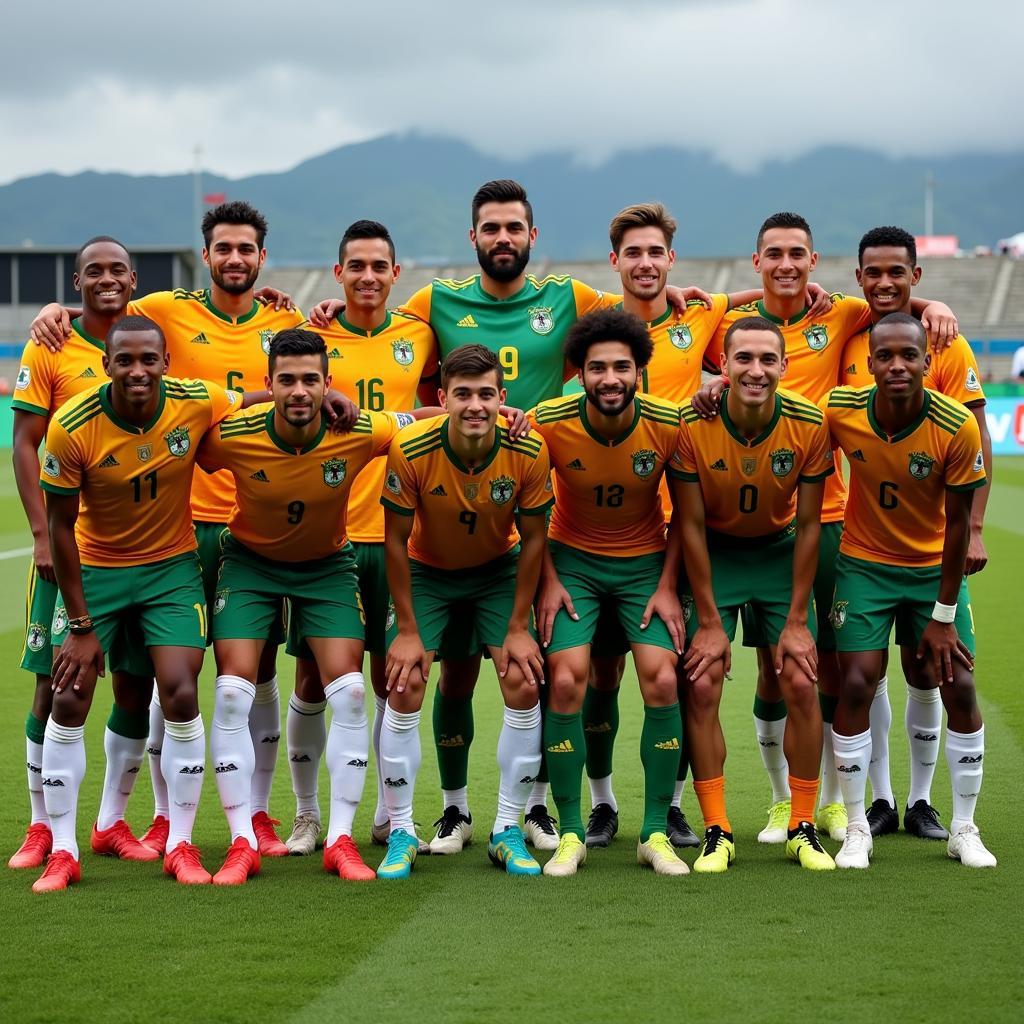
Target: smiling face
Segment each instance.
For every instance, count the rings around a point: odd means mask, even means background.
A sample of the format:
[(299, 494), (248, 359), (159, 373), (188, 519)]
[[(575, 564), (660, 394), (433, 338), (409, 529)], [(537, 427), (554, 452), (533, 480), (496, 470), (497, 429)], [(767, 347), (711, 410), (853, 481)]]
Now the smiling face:
[(343, 286), (347, 308), (356, 309), (368, 314), (384, 309), (393, 284), (399, 279), (400, 266), (393, 263), (387, 241), (381, 238), (351, 239), (344, 246), (344, 263), (334, 265), (335, 279)]
[(485, 275), (499, 282), (505, 283), (513, 281), (522, 274), (529, 262), (530, 251), (537, 237), (537, 229), (529, 226), (526, 209), (522, 202), (486, 202), (479, 208), (476, 225), (470, 232), (470, 239), (476, 249), (479, 264)]
[(233, 295), (241, 295), (253, 288), (266, 257), (266, 250), (259, 247), (256, 227), (246, 224), (237, 225), (224, 223), (215, 225), (211, 232), (209, 246), (203, 250), (203, 260), (209, 267), (212, 280), (223, 291)]
[(476, 442), (486, 437), (495, 426), (500, 406), (505, 402), (506, 390), (498, 385), (498, 376), (496, 370), (477, 376), (455, 375), (449, 379), (445, 388), (439, 391), (439, 402), (448, 411), (450, 428), (467, 441)]
[(123, 247), (113, 241), (99, 241), (87, 246), (81, 253), (78, 270), (72, 275), (75, 288), (81, 292), (84, 307), (94, 313), (107, 317), (116, 317), (123, 313), (136, 286), (136, 275), (131, 266), (129, 255)]
[(604, 416), (611, 417), (620, 415), (633, 403), (638, 385), (639, 372), (630, 346), (623, 342), (615, 341), (604, 341), (590, 345), (583, 366), (578, 375), (588, 401)]
[(770, 228), (764, 232), (759, 252), (752, 254), (754, 270), (761, 275), (764, 292), (780, 299), (789, 300), (802, 295), (806, 290), (810, 274), (816, 265), (819, 254), (811, 251), (809, 238), (806, 232), (799, 228)]
[(630, 228), (624, 233), (618, 253), (612, 252), (610, 258), (611, 267), (619, 273), (624, 290), (639, 300), (648, 301), (658, 297), (665, 289), (669, 272), (675, 261), (675, 253), (668, 245), (661, 229), (655, 226)]
[(921, 267), (913, 265), (909, 252), (903, 246), (878, 246), (865, 248), (856, 276), (876, 320), (892, 312), (909, 312), (912, 288), (921, 278)]
[(292, 427), (301, 428), (312, 422), (320, 412), (325, 394), (330, 385), (331, 377), (324, 374), (322, 355), (279, 355), (275, 357), (272, 375), (266, 378), (266, 387), (271, 393), (277, 413)]
[(919, 324), (899, 323), (878, 323), (871, 332), (868, 366), (875, 379), (879, 391), (891, 401), (905, 401), (921, 391), (930, 360), (924, 331)]
[(722, 357), (722, 371), (729, 378), (730, 394), (745, 407), (752, 409), (763, 407), (766, 403), (774, 401), (780, 379), (784, 375), (787, 363), (782, 351), (782, 344), (774, 331), (751, 329), (736, 331), (729, 339), (727, 350)]
[(135, 413), (155, 401), (162, 377), (167, 371), (169, 360), (162, 335), (156, 330), (123, 330), (117, 330), (107, 338), (103, 366), (111, 381), (111, 388), (122, 407)]

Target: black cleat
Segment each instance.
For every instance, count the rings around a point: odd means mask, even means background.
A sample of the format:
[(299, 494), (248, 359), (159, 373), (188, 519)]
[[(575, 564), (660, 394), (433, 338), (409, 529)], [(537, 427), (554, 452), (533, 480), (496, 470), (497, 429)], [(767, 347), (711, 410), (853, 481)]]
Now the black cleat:
[(607, 848), (619, 829), (619, 819), (618, 812), (607, 803), (599, 803), (592, 810), (587, 824), (585, 840), (587, 848)]
[(690, 826), (683, 812), (680, 808), (673, 806), (668, 810), (667, 821), (667, 833), (671, 845), (676, 848), (697, 848), (701, 847), (701, 841)]
[(929, 840), (938, 840), (945, 841), (949, 839), (949, 833), (939, 819), (937, 810), (923, 799), (919, 799), (912, 807), (907, 807), (904, 814), (903, 823), (906, 832), (916, 837)]
[(866, 815), (872, 837), (874, 838), (898, 832), (899, 827), (899, 815), (895, 808), (882, 798), (873, 801)]

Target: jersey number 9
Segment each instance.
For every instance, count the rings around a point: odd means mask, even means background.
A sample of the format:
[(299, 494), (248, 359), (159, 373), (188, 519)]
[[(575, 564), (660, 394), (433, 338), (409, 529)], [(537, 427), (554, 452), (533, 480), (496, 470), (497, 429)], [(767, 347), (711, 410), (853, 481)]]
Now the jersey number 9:
[(500, 348), (498, 354), (499, 360), (502, 366), (505, 380), (514, 380), (518, 378), (519, 372), (519, 357), (518, 348), (511, 346), (505, 346)]

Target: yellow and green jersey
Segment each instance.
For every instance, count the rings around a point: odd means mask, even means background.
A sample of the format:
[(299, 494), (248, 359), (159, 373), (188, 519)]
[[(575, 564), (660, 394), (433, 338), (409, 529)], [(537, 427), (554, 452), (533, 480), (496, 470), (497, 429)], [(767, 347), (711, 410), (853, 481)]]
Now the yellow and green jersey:
[(463, 280), (438, 279), (413, 294), (402, 310), (431, 325), (436, 335), (442, 360), (457, 347), (474, 342), (496, 352), (502, 364), (508, 404), (522, 409), (562, 394), (564, 381), (571, 375), (562, 356), (565, 334), (580, 316), (599, 308), (614, 305), (621, 297), (607, 295), (567, 276), (550, 276), (540, 279), (528, 274), (522, 290), (504, 300), (492, 297), (481, 287), (479, 274)]
[(225, 470), (234, 476), (236, 503), (227, 524), (232, 536), (253, 551), (272, 561), (295, 562), (323, 559), (338, 552), (347, 542), (346, 510), (353, 485), (361, 471), (377, 457), (384, 454), (401, 427), (398, 415), (362, 411), (351, 431), (340, 435), (330, 431), (323, 415), (317, 435), (303, 448), (292, 447), (279, 436), (274, 426), (274, 405), (269, 403), (250, 408), (228, 418), (207, 434), (197, 454), (199, 466), (206, 471)]
[(211, 382), (164, 377), (160, 383), (160, 399), (152, 420), (140, 427), (121, 419), (112, 407), (109, 382), (76, 397), (57, 411), (48, 430), (39, 483), (44, 490), (57, 494), (80, 494), (80, 509), (75, 531), (82, 564), (97, 566), (139, 565), (159, 561), (197, 548), (188, 505), (197, 447), (204, 434), (242, 403), (239, 395)]
[[(422, 378), (435, 376), (438, 368), (437, 345), (432, 327), (422, 321), (397, 311), (388, 311), (384, 322), (371, 332), (355, 327), (339, 316), (326, 329), (303, 325), (321, 336), (327, 347), (332, 386), (356, 400), (361, 409), (377, 412), (385, 410), (406, 411), (415, 408), (418, 386)], [(357, 543), (384, 543), (384, 515), (380, 500), (385, 474), (385, 461), (381, 459), (370, 463), (354, 481), (348, 503), (348, 538)]]
[(389, 451), (381, 504), (395, 513), (416, 517), (408, 545), (409, 558), (439, 569), (454, 570), (481, 566), (509, 552), (519, 541), (514, 514), (537, 515), (545, 513), (552, 503), (548, 453), (543, 439), (534, 435), (514, 441), (508, 435), (505, 421), (499, 418), (492, 449), (480, 463), (470, 470), (450, 447), (448, 415), (419, 421), (403, 430)]
[(874, 410), (876, 387), (859, 388), (837, 387), (822, 402), (834, 444), (844, 451), (850, 467), (851, 482), (849, 506), (840, 547), (841, 553), (869, 561), (898, 566), (928, 566), (940, 564), (945, 532), (945, 491), (975, 489), (986, 482), (979, 427), (973, 414), (960, 403), (926, 388), (923, 407), (917, 419), (896, 435), (887, 435), (876, 419)]
[(80, 317), (72, 322), (72, 333), (59, 353), (55, 353), (30, 341), (25, 346), (11, 404), (12, 409), (44, 416), (48, 419), (63, 405), (73, 397), (97, 386), (107, 378), (102, 363), (106, 344), (85, 332)]
[(823, 415), (815, 405), (784, 389), (776, 393), (772, 418), (761, 434), (751, 440), (744, 437), (728, 415), (727, 390), (723, 394), (719, 417), (703, 421), (691, 407), (684, 408), (678, 449), (668, 470), (677, 479), (700, 483), (705, 507), (706, 527), (713, 532), (743, 539), (775, 538), (795, 519), (799, 483), (822, 481), (835, 472), (828, 428)]
[(541, 403), (528, 414), (535, 431), (547, 442), (554, 476), (555, 507), (549, 528), (550, 539), (584, 551), (612, 557), (622, 557), (658, 552), (665, 548), (665, 523), (659, 489), (664, 471), (678, 444), (680, 410), (676, 404), (649, 395), (634, 398), (632, 422), (620, 436), (609, 440), (598, 434), (589, 421), (586, 395), (572, 395)]

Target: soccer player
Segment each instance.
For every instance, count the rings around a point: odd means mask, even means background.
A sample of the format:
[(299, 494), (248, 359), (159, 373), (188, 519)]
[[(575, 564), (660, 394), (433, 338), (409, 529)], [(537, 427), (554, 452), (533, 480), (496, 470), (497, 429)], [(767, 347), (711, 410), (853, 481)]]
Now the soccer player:
[(347, 537), (347, 505), (354, 480), (375, 457), (384, 455), (401, 426), (414, 421), (411, 415), (363, 411), (350, 433), (331, 434), (321, 405), (331, 382), (324, 339), (305, 329), (285, 329), (271, 341), (267, 385), (274, 401), (228, 418), (206, 436), (197, 459), (205, 471), (230, 470), (235, 480), (236, 505), (221, 541), (223, 555), (212, 619), (217, 675), (211, 750), (218, 788), (233, 837), (224, 867), (213, 878), (214, 884), (240, 885), (261, 868), (249, 803), (255, 751), (247, 726), (260, 659), (284, 594), (289, 599), (293, 636), (312, 651), (320, 677), (296, 696), (308, 704), (329, 702), (333, 718), (326, 747), (331, 786), (331, 813), (324, 855), (324, 867), (348, 880), (372, 880), (375, 872), (364, 864), (352, 836), (352, 825), (365, 780), (368, 740), (362, 667), (365, 621), (353, 548)]
[(493, 657), (505, 706), (498, 748), (500, 781), (497, 812), (487, 851), (492, 861), (512, 875), (540, 875), (540, 865), (529, 855), (519, 822), (540, 764), (541, 714), (538, 691), (543, 668), (539, 647), (530, 630), (530, 615), (545, 548), (545, 514), (552, 502), (548, 455), (544, 441), (532, 436), (514, 442), (497, 415), (505, 397), (499, 356), (481, 345), (467, 345), (454, 350), (441, 365), (441, 401), (448, 414), (408, 427), (391, 447), (381, 501), (385, 508), (385, 545), (388, 582), (395, 607), (387, 658), (388, 695), (379, 746), (391, 829), (387, 854), (377, 871), (380, 878), (408, 877), (419, 847), (412, 831), (412, 793), (420, 761), (419, 720), (429, 668), (448, 622), (455, 616), (464, 617)]
[(725, 872), (735, 857), (733, 832), (726, 809), (724, 767), (726, 749), (718, 711), (740, 609), (750, 603), (759, 615), (789, 713), (783, 740), (793, 804), (787, 827), (786, 854), (808, 870), (830, 870), (836, 866), (819, 842), (813, 821), (822, 745), (822, 719), (816, 696), (817, 655), (810, 616), (812, 583), (817, 569), (823, 483), (834, 470), (828, 432), (822, 413), (810, 403), (778, 387), (787, 367), (784, 336), (775, 324), (762, 317), (744, 317), (732, 324), (724, 340), (723, 370), (729, 379), (718, 418), (703, 421), (693, 409), (684, 409), (679, 448), (671, 468), (686, 570), (683, 604), (690, 644), (684, 662), (690, 681), (686, 713), (695, 788), (705, 822), (705, 835), (693, 870), (708, 873)]
[(555, 855), (544, 866), (545, 875), (572, 876), (586, 859), (585, 832), (579, 808), (585, 753), (582, 707), (600, 606), (612, 607), (631, 647), (644, 704), (641, 756), (645, 778), (644, 812), (636, 858), (660, 874), (681, 875), (689, 872), (668, 841), (666, 825), (682, 749), (682, 725), (674, 675), (682, 638), (681, 614), (675, 586), (679, 568), (678, 546), (666, 557), (665, 525), (658, 486), (679, 438), (679, 406), (656, 397), (637, 397), (640, 376), (650, 359), (653, 344), (642, 320), (621, 310), (601, 310), (580, 318), (566, 336), (565, 358), (575, 368), (585, 393), (542, 402), (529, 415), (549, 447), (555, 482), (555, 506), (550, 529), (550, 544), (537, 605), (538, 628), (546, 648), (550, 692), (543, 733), (554, 799), (560, 815), (561, 835)]
[(996, 859), (985, 847), (973, 818), (983, 774), (984, 728), (975, 693), (973, 619), (964, 577), (973, 494), (987, 479), (977, 420), (961, 404), (923, 386), (930, 356), (925, 330), (913, 317), (899, 311), (881, 318), (871, 331), (869, 367), (877, 384), (867, 388), (836, 388), (824, 403), (832, 438), (849, 460), (851, 479), (849, 510), (837, 565), (835, 598), (831, 610), (842, 668), (842, 684), (833, 729), (833, 748), (849, 818), (846, 837), (835, 861), (840, 868), (868, 868), (873, 842), (865, 811), (865, 783), (871, 751), (869, 712), (894, 621), (899, 645), (915, 645), (922, 672), (937, 686), (947, 713), (946, 757), (951, 776), (953, 804), (947, 855), (972, 868), (996, 866)]
[(60, 594), (53, 618), (53, 643), (60, 647), (53, 669), (55, 695), (43, 742), (42, 779), (54, 846), (43, 874), (32, 887), (37, 892), (60, 890), (81, 879), (75, 828), (78, 795), (85, 772), (84, 724), (106, 656), (115, 670), (130, 668), (124, 649), (129, 626), (140, 631), (155, 673), (166, 723), (164, 773), (169, 795), (169, 836), (163, 869), (184, 884), (201, 884), (211, 881), (190, 838), (204, 773), (204, 731), (197, 700), (197, 680), (206, 644), (206, 607), (188, 502), (197, 445), (204, 432), (239, 405), (239, 396), (212, 383), (164, 377), (169, 362), (162, 332), (153, 320), (128, 316), (114, 323), (108, 332), (103, 367), (111, 380), (63, 405), (50, 424), (39, 482), (47, 494), (48, 525)]
[[(871, 311), (871, 324), (847, 343), (843, 356), (843, 383), (855, 387), (869, 386), (874, 380), (867, 366), (872, 325), (891, 312), (911, 313), (912, 289), (921, 278), (914, 236), (897, 227), (878, 227), (864, 234), (859, 244), (857, 276)], [(950, 838), (930, 800), (942, 724), (942, 704), (936, 683), (922, 668), (914, 647), (907, 644), (900, 651), (907, 689), (905, 724), (910, 752), (910, 785), (903, 818), (905, 831), (917, 837), (944, 841)], [(985, 461), (986, 483), (975, 491), (971, 509), (971, 533), (965, 569), (966, 576), (983, 569), (988, 559), (982, 536), (984, 514), (992, 479), (991, 439), (985, 414), (985, 400), (976, 360), (967, 340), (958, 334), (946, 350), (931, 348), (924, 386), (966, 405), (977, 421)], [(870, 708), (871, 756), (868, 773), (873, 799), (866, 815), (874, 837), (898, 831), (899, 819), (889, 771), (888, 733), (893, 718), (887, 691), (887, 679), (884, 669)]]
[[(7, 863), (14, 868), (40, 867), (51, 850), (52, 837), (45, 809), (41, 760), (44, 731), (52, 702), (52, 651), (50, 633), (57, 593), (43, 494), (39, 484), (40, 468), (38, 452), (53, 414), (73, 396), (94, 387), (103, 376), (103, 351), (109, 327), (124, 314), (136, 281), (130, 255), (120, 242), (105, 235), (88, 240), (77, 253), (73, 283), (82, 296), (83, 314), (72, 322), (72, 334), (60, 356), (27, 342), (12, 401), (14, 413), (14, 472), (22, 502), (33, 534), (33, 562), (30, 570), (27, 633), (21, 667), (35, 673), (37, 686), (26, 724), (28, 776), (32, 818), (24, 843)], [(124, 820), (124, 810), (144, 755), (149, 721), (147, 692), (136, 681), (114, 673), (115, 702), (104, 735), (106, 766), (102, 799), (91, 841), (92, 850), (132, 860), (155, 860), (159, 854), (137, 842)]]

